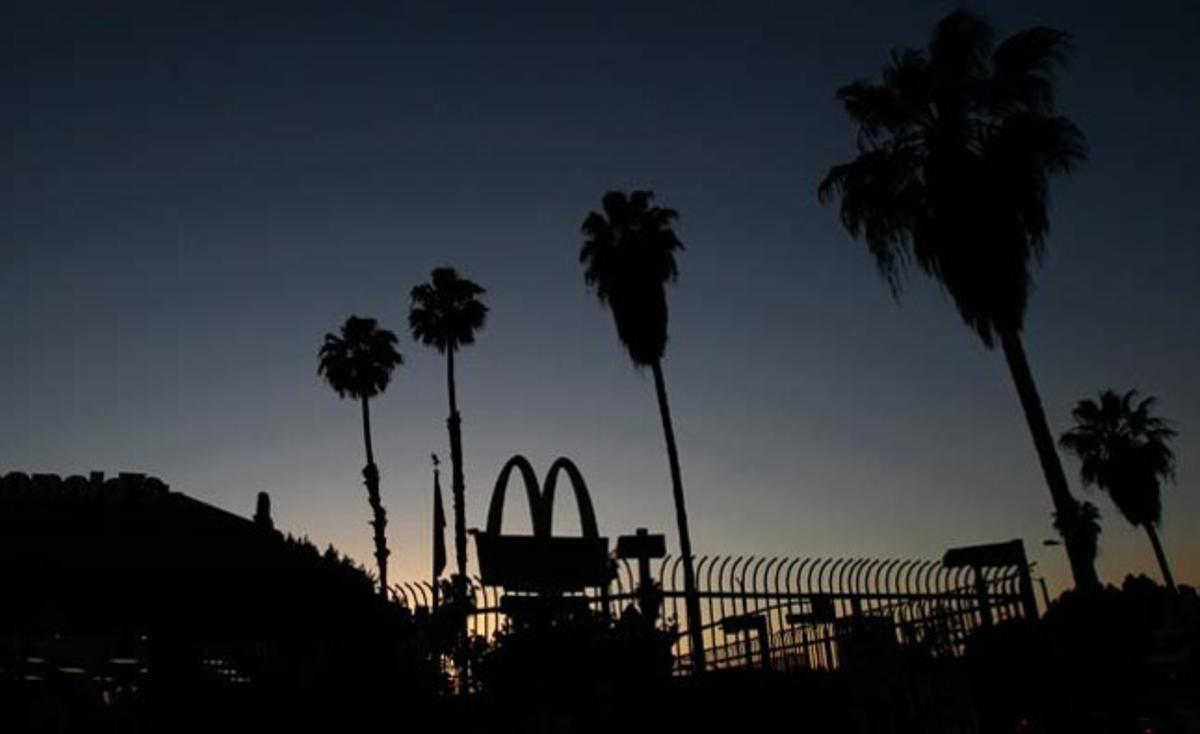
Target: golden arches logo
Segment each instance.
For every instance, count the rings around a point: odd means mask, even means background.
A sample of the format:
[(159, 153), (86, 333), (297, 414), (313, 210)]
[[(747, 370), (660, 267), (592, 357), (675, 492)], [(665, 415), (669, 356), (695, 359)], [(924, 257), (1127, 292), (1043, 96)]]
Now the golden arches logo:
[(586, 484), (577, 466), (567, 457), (559, 457), (553, 463), (540, 487), (532, 464), (523, 456), (518, 454), (509, 459), (501, 470), (492, 493), (487, 522), (487, 534), (500, 536), (503, 507), (508, 483), (514, 469), (518, 471), (525, 485), (534, 537), (550, 537), (551, 533), (555, 492), (558, 476), (565, 471), (571, 484), (579, 513), (583, 537), (594, 538), (599, 536), (594, 510)]
[[(505, 463), (497, 479), (490, 502), (486, 530), (475, 534), (481, 579), (484, 584), (503, 586), (508, 589), (541, 592), (557, 592), (606, 585), (614, 572), (608, 556), (608, 539), (599, 535), (595, 514), (588, 489), (578, 468), (568, 458), (560, 457), (553, 462), (543, 482), (539, 483), (533, 466), (523, 455), (515, 455)], [(501, 529), (506, 490), (514, 471), (518, 473), (525, 487), (533, 531), (532, 535), (503, 535)], [(553, 508), (559, 476), (565, 473), (571, 485), (580, 517), (582, 537), (553, 536), (552, 531)]]

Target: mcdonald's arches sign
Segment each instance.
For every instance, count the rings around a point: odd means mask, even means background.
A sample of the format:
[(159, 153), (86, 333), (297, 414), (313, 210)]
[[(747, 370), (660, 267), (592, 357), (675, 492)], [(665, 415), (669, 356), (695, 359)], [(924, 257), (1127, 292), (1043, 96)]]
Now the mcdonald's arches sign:
[[(608, 555), (608, 538), (599, 536), (594, 510), (585, 482), (575, 464), (565, 457), (557, 458), (540, 485), (531, 463), (523, 456), (515, 455), (505, 464), (499, 475), (490, 501), (486, 531), (475, 531), (481, 579), (485, 585), (497, 585), (513, 591), (547, 592), (578, 591), (588, 587), (607, 585), (613, 574)], [(515, 469), (525, 485), (533, 531), (532, 535), (504, 535), (501, 531), (503, 508), (508, 482)], [(552, 536), (551, 531), (557, 477), (563, 473), (567, 475), (576, 500), (582, 532), (580, 537)]]

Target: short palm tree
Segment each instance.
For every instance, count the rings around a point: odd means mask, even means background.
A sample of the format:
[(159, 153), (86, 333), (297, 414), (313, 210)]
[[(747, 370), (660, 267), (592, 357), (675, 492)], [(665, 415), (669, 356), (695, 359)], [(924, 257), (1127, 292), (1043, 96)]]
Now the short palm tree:
[(456, 588), (464, 588), (466, 581), (467, 549), (465, 511), (465, 485), (462, 450), (461, 421), (457, 403), (454, 363), (455, 352), (460, 348), (474, 344), (476, 332), (484, 326), (488, 308), (478, 299), (486, 291), (471, 280), (459, 276), (454, 268), (440, 267), (432, 271), (430, 281), (412, 288), (409, 321), (411, 333), (416, 340), (446, 355), (449, 414), (447, 421), (452, 469), (452, 493), (456, 563), (458, 576)]
[(340, 335), (327, 334), (319, 352), (318, 374), (322, 376), (339, 397), (360, 400), (361, 406), (366, 462), (363, 472), (373, 519), (375, 554), (379, 574), (380, 594), (387, 597), (387, 561), (389, 554), (386, 541), (386, 512), (381, 502), (379, 488), (379, 472), (375, 463), (371, 437), (369, 400), (383, 392), (388, 387), (393, 370), (404, 362), (396, 347), (397, 339), (394, 333), (378, 327), (375, 319), (358, 317), (351, 315), (341, 327)]
[(1176, 434), (1167, 420), (1150, 414), (1156, 399), (1147, 397), (1139, 401), (1135, 389), (1121, 395), (1106, 389), (1096, 400), (1082, 399), (1073, 411), (1075, 426), (1060, 437), (1060, 445), (1081, 459), (1080, 475), (1085, 487), (1095, 486), (1107, 493), (1126, 520), (1136, 527), (1144, 528), (1150, 540), (1165, 583), (1174, 592), (1175, 584), (1156, 528), (1161, 520), (1162, 509), (1160, 488), (1163, 482), (1173, 480), (1175, 459), (1169, 443)]
[(590, 212), (581, 226), (585, 239), (579, 258), (585, 267), (585, 282), (595, 290), (600, 301), (611, 309), (619, 338), (636, 367), (651, 367), (666, 444), (684, 573), (685, 605), (693, 670), (702, 673), (705, 664), (702, 629), (680, 465), (662, 368), (667, 338), (668, 312), (664, 285), (677, 278), (676, 252), (684, 247), (672, 228), (678, 212), (654, 205), (654, 193), (647, 191), (619, 192), (610, 190), (602, 199), (603, 213)]
[(1094, 588), (1099, 582), (1086, 555), (1088, 525), (1062, 519), (1082, 517), (1069, 490), (1024, 349), (1022, 334), (1033, 269), (1044, 249), (1048, 226), (1048, 182), (1052, 175), (1068, 172), (1086, 156), (1083, 135), (1070, 120), (1055, 113), (1054, 80), (1067, 52), (1067, 38), (1061, 31), (1040, 27), (1023, 30), (995, 45), (989, 25), (965, 11), (956, 11), (937, 23), (928, 50), (894, 51), (879, 83), (858, 81), (838, 89), (839, 99), (858, 126), (856, 158), (831, 169), (820, 185), (819, 198), (824, 202), (839, 198), (842, 223), (855, 238), (864, 237), (880, 271), (897, 295), (902, 286), (905, 267), (912, 260), (949, 293), (964, 321), (989, 349), (1000, 343), (1021, 403), (1060, 524), (1077, 587)]

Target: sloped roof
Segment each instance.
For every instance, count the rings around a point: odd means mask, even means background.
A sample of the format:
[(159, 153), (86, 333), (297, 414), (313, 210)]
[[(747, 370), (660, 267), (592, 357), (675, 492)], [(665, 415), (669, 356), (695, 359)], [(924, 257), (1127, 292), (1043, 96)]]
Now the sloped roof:
[(0, 606), (0, 628), (45, 631), (181, 628), (218, 634), (280, 632), (313, 625), (352, 625), (354, 615), (385, 613), (387, 605), (371, 592), (369, 580), (336, 560), (321, 558), (312, 547), (287, 541), (273, 529), (169, 489), (163, 481), (139, 474), (123, 474), (107, 479), (101, 474), (62, 478), (56, 475), (11, 473), (0, 478), (0, 578), (5, 579), (5, 604)]

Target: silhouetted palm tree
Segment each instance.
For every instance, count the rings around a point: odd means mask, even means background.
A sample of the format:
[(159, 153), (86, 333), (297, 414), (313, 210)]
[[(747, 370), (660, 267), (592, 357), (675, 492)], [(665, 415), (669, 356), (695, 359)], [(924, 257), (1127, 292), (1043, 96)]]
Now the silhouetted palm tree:
[(1060, 445), (1077, 456), (1081, 462), (1080, 476), (1085, 486), (1096, 486), (1107, 493), (1123, 516), (1133, 525), (1143, 527), (1149, 536), (1165, 583), (1174, 592), (1175, 586), (1168, 562), (1156, 529), (1162, 514), (1160, 484), (1174, 479), (1174, 455), (1168, 443), (1177, 434), (1165, 419), (1149, 414), (1156, 401), (1151, 396), (1135, 403), (1137, 392), (1132, 389), (1122, 396), (1106, 389), (1097, 400), (1082, 399), (1073, 411), (1076, 426), (1060, 436)]
[(392, 371), (404, 361), (396, 349), (397, 339), (394, 333), (378, 327), (375, 319), (352, 316), (342, 325), (340, 336), (328, 333), (320, 350), (318, 372), (341, 398), (348, 397), (359, 400), (361, 404), (366, 463), (363, 472), (373, 519), (375, 554), (379, 574), (380, 594), (387, 597), (387, 561), (389, 554), (386, 542), (386, 513), (380, 499), (379, 486), (379, 473), (374, 460), (370, 424), (369, 400), (383, 392), (389, 384)]
[[(990, 26), (963, 10), (948, 15), (936, 26), (928, 50), (894, 51), (879, 84), (859, 80), (838, 90), (838, 96), (859, 127), (856, 158), (831, 169), (818, 188), (823, 203), (839, 197), (842, 222), (854, 238), (864, 237), (882, 275), (898, 295), (905, 267), (911, 259), (949, 293), (963, 319), (989, 349), (1001, 343), (1059, 519), (1080, 517), (1066, 480), (1025, 353), (1021, 337), (1033, 266), (1043, 251), (1048, 227), (1047, 198), (1050, 175), (1068, 172), (1086, 156), (1083, 135), (1069, 119), (1055, 114), (1054, 80), (1068, 50), (1065, 33), (1040, 27), (1023, 30), (994, 46)], [(1085, 555), (1087, 526), (1067, 524), (1062, 529), (1076, 584), (1090, 589), (1099, 583)]]
[(478, 299), (486, 290), (470, 280), (460, 277), (453, 268), (439, 267), (432, 271), (430, 281), (412, 288), (409, 324), (413, 337), (425, 345), (434, 347), (447, 358), (447, 383), (449, 406), (448, 426), (452, 469), (452, 493), (456, 562), (458, 575), (456, 589), (466, 584), (467, 546), (465, 520), (465, 485), (462, 453), (461, 420), (457, 405), (454, 365), (454, 353), (461, 347), (473, 344), (476, 332), (484, 326), (488, 308)]
[(685, 602), (693, 668), (699, 673), (704, 669), (703, 637), (681, 472), (662, 367), (667, 337), (668, 312), (664, 286), (677, 278), (676, 251), (684, 248), (670, 225), (677, 217), (677, 211), (653, 205), (654, 193), (647, 191), (634, 191), (627, 196), (623, 192), (609, 191), (602, 199), (603, 213), (590, 212), (582, 226), (585, 241), (579, 257), (585, 268), (585, 282), (594, 288), (601, 302), (611, 308), (619, 338), (636, 367), (651, 367), (666, 443), (684, 572)]

